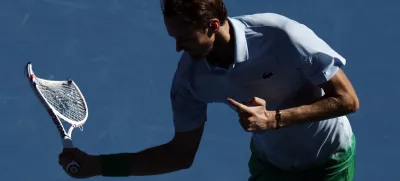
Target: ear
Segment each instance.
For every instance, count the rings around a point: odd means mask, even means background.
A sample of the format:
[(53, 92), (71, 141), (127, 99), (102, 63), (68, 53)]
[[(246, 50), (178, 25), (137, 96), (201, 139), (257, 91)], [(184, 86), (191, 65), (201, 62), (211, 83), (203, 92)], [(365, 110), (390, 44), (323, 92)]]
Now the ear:
[(213, 31), (211, 32), (215, 32), (219, 30), (220, 26), (220, 21), (216, 18), (214, 18), (210, 20), (209, 23), (209, 29)]
[(220, 26), (220, 23), (218, 19), (214, 18), (210, 20), (208, 26), (208, 30), (207, 34), (209, 38), (210, 37), (219, 30)]

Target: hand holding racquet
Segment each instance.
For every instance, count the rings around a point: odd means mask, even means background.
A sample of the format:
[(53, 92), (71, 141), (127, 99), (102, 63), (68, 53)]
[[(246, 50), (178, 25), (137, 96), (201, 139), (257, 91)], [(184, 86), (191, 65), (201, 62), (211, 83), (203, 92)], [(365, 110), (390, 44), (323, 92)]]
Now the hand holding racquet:
[[(83, 124), (85, 123), (88, 117), (88, 108), (85, 100), (80, 90), (73, 80), (50, 80), (37, 77), (34, 73), (32, 69), (32, 64), (28, 63), (26, 66), (26, 73), (29, 81), (34, 92), (48, 112), (53, 122), (56, 126), (61, 138), (62, 142), (62, 146), (65, 148), (73, 148), (72, 139), (72, 131), (78, 127), (82, 129)], [(80, 165), (75, 161), (71, 161), (66, 167), (66, 171), (71, 175), (79, 173)], [(65, 121), (71, 125), (67, 133), (61, 121), (61, 120)]]

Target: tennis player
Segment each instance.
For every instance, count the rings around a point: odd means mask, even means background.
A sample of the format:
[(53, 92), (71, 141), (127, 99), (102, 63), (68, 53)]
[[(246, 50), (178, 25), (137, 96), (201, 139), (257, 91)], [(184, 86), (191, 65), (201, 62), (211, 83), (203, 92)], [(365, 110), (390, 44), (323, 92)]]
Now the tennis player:
[(184, 51), (179, 61), (170, 92), (175, 130), (175, 135), (170, 142), (135, 153), (120, 153), (100, 155), (89, 155), (76, 148), (66, 149), (60, 154), (59, 163), (63, 168), (73, 159), (82, 164), (80, 173), (71, 177), (84, 178), (96, 176), (119, 177), (162, 174), (190, 168), (193, 162), (202, 137), (204, 126), (207, 120), (207, 104), (212, 103), (224, 103), (237, 112), (237, 121), (245, 131), (253, 133), (249, 149), (253, 152), (248, 164), (250, 175), (249, 181), (275, 181), (279, 180), (302, 181), (353, 181), (355, 166), (356, 140), (347, 116), (359, 110), (359, 101), (351, 83), (342, 69), (347, 60), (332, 48), (305, 25), (287, 17), (272, 13), (262, 13), (231, 17), (227, 16), (227, 10), (222, 0), (162, 0), (161, 5), (166, 28), (170, 36), (176, 40), (176, 51)]

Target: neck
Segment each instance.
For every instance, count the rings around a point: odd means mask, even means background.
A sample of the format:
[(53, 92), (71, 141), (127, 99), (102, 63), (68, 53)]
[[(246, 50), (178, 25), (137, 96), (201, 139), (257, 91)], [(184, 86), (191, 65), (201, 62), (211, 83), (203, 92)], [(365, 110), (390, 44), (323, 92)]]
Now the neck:
[(231, 64), (233, 63), (234, 51), (234, 37), (233, 30), (229, 22), (230, 21), (226, 21), (224, 25), (225, 26), (221, 26), (220, 30), (215, 36), (215, 40), (214, 47), (212, 52), (210, 52), (208, 59), (213, 63), (219, 66), (223, 67), (227, 67)]

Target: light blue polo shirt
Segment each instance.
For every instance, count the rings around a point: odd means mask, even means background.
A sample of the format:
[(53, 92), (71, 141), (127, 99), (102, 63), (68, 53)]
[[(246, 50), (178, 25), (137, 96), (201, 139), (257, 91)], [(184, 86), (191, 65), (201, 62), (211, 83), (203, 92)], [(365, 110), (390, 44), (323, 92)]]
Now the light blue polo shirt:
[[(306, 26), (286, 17), (271, 13), (262, 13), (228, 18), (234, 29), (235, 45), (234, 63), (227, 69), (212, 66), (207, 60), (193, 61), (187, 53), (183, 53), (174, 76), (171, 89), (171, 100), (173, 112), (173, 120), (176, 131), (187, 131), (197, 128), (207, 121), (207, 103), (226, 103), (227, 98), (232, 98), (238, 101), (246, 101), (255, 96), (267, 100), (267, 110), (283, 109), (310, 103), (322, 97), (325, 92), (317, 86), (327, 81), (346, 63), (346, 59), (340, 55)], [(268, 161), (284, 169), (294, 169), (308, 166), (313, 163), (322, 163), (334, 152), (341, 149), (348, 149), (351, 144), (352, 129), (346, 116), (274, 130), (254, 133), (252, 137), (255, 148), (255, 154), (260, 158)]]

